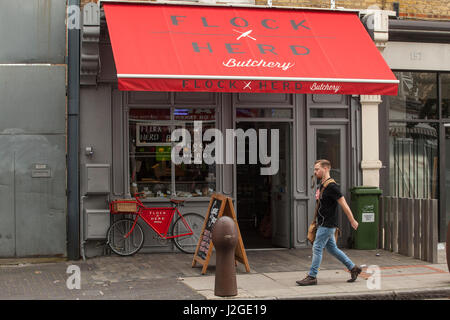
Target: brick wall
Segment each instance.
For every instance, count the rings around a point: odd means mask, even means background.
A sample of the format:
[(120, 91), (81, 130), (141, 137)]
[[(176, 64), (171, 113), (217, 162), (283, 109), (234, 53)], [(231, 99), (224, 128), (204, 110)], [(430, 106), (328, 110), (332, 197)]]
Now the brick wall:
[[(379, 8), (387, 10), (393, 10), (393, 3), (398, 1), (400, 9), (399, 17), (405, 19), (428, 20), (450, 20), (450, 0), (367, 0), (335, 0), (336, 7), (342, 7), (350, 9), (366, 9), (372, 5), (377, 5)], [(278, 6), (307, 7), (326, 8), (330, 8), (330, 0), (273, 0), (273, 5)], [(255, 0), (256, 5), (266, 5), (268, 1), (264, 0)], [(93, 0), (81, 0), (82, 5)], [(140, 0), (143, 1), (152, 1), (150, 0)]]

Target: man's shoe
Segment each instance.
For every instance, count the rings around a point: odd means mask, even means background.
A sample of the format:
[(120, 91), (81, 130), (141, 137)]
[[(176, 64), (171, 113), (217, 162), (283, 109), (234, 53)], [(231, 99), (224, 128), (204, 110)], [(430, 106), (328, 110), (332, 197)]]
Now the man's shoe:
[(349, 282), (353, 282), (357, 279), (358, 275), (362, 272), (362, 269), (359, 267), (355, 265), (350, 271), (351, 277), (352, 278), (346, 281)]
[(306, 286), (313, 285), (317, 285), (317, 278), (307, 275), (303, 280), (299, 280), (295, 282), (300, 286)]

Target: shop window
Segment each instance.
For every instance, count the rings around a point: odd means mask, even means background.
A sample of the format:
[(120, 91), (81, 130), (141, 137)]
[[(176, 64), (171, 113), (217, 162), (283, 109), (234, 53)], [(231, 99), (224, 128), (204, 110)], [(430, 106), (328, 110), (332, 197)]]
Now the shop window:
[(331, 162), (332, 166), (330, 173), (331, 175), (338, 184), (341, 184), (342, 166), (341, 161), (341, 130), (337, 129), (317, 129), (316, 134), (316, 151), (317, 149), (316, 159), (327, 159)]
[[(189, 197), (210, 196), (215, 191), (216, 179), (215, 175), (216, 169), (215, 164), (208, 165), (202, 159), (200, 164), (195, 163), (195, 150), (205, 150), (206, 145), (213, 141), (201, 142), (201, 149), (195, 145), (195, 134), (202, 137), (206, 130), (215, 128), (215, 109), (190, 109), (176, 108), (174, 111), (174, 119), (179, 123), (189, 132), (192, 141), (191, 154), (191, 164), (185, 164), (175, 165), (175, 188), (178, 196), (185, 197)], [(201, 121), (201, 126), (194, 127), (194, 121)], [(203, 156), (201, 151), (198, 155)], [(198, 130), (197, 134), (194, 130)]]
[(438, 119), (437, 80), (437, 73), (409, 72), (394, 72), (395, 75), (400, 82), (399, 85), (398, 95), (390, 97), (390, 108), (389, 119), (394, 120), (431, 119)]
[(293, 113), (292, 109), (288, 108), (236, 108), (236, 117), (239, 118), (278, 118), (290, 119), (293, 117)]
[(441, 93), (442, 113), (442, 117), (447, 119), (450, 118), (450, 73), (444, 73), (440, 75), (441, 79)]
[[(192, 145), (194, 141), (194, 121), (201, 121), (202, 133), (210, 128), (215, 128), (215, 108), (167, 108), (165, 109), (130, 109), (129, 115), (130, 161), (130, 192), (144, 192), (144, 198), (165, 197), (189, 197), (210, 196), (216, 189), (216, 168), (214, 164), (210, 165), (205, 163), (197, 164), (185, 164), (175, 165), (171, 160), (171, 150), (178, 141), (171, 141), (171, 135), (174, 129), (186, 129), (191, 136)], [(190, 150), (194, 150), (193, 144)]]
[(435, 123), (415, 123), (411, 122), (401, 123), (393, 123), (389, 125), (390, 175), (389, 179), (390, 185), (390, 195), (397, 197), (424, 198), (437, 199), (439, 194), (438, 183), (439, 164), (438, 151), (439, 124)]

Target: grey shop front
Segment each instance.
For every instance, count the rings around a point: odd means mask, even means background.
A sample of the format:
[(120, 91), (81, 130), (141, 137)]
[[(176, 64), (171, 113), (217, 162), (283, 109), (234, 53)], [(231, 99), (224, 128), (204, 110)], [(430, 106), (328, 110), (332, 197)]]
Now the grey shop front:
[[(246, 248), (305, 247), (307, 227), (313, 216), (314, 203), (310, 201), (314, 195), (313, 163), (316, 158), (329, 158), (333, 165), (332, 174), (346, 195), (350, 186), (357, 184), (360, 177), (356, 164), (359, 158), (358, 131), (359, 103), (349, 96), (335, 95), (254, 94), (139, 92), (120, 92), (114, 83), (100, 82), (97, 87), (82, 87), (80, 91), (80, 130), (81, 204), (83, 245), (87, 256), (101, 254), (99, 244), (104, 238), (111, 221), (107, 201), (111, 199), (128, 197), (135, 191), (143, 192), (145, 205), (158, 206), (169, 205), (169, 199), (173, 196), (186, 199), (185, 211), (205, 214), (211, 193), (218, 192), (233, 198), (241, 231)], [(250, 154), (258, 150), (247, 142), (245, 150), (247, 160), (245, 164), (183, 164), (177, 165), (170, 161), (171, 142), (167, 139), (173, 127), (183, 127), (190, 131), (194, 130), (194, 120), (201, 120), (203, 133), (210, 128), (216, 128), (223, 132), (227, 129), (241, 129), (245, 132), (279, 129), (279, 167), (276, 175), (260, 175), (260, 169), (270, 165), (249, 164)], [(145, 226), (146, 238), (142, 252), (165, 252), (173, 250), (172, 244), (160, 243), (153, 235), (153, 231)], [(267, 142), (271, 151), (271, 140), (268, 134)]]
[[(204, 216), (212, 193), (221, 193), (233, 199), (245, 249), (301, 248), (307, 246), (307, 228), (314, 214), (316, 182), (313, 175), (313, 167), (315, 159), (326, 158), (332, 162), (332, 176), (339, 184), (344, 195), (349, 200), (349, 188), (362, 183), (361, 162), (361, 106), (358, 95), (327, 94), (212, 92), (127, 91), (119, 89), (116, 67), (106, 21), (101, 14), (98, 22), (85, 20), (81, 37), (79, 166), (80, 170), (80, 244), (82, 257), (89, 257), (105, 254), (105, 235), (114, 218), (109, 213), (108, 202), (117, 198), (128, 198), (136, 191), (144, 193), (143, 202), (148, 206), (168, 206), (170, 198), (185, 199), (184, 212), (196, 212)], [(257, 144), (250, 144), (248, 139), (244, 140), (246, 162), (240, 163), (235, 155), (225, 155), (228, 160), (222, 163), (175, 164), (171, 159), (171, 152), (175, 142), (170, 139), (173, 129), (185, 128), (193, 138), (197, 133), (204, 151), (209, 143), (204, 136), (208, 129), (217, 129), (223, 133), (223, 151), (227, 152), (226, 131), (250, 133), (268, 132), (266, 138), (257, 134)], [(161, 242), (147, 225), (142, 225), (146, 237), (141, 253), (177, 251), (171, 242)], [(262, 175), (260, 170), (271, 166), (274, 162), (261, 161), (259, 149), (266, 143), (268, 151), (278, 149), (278, 162), (276, 174)], [(350, 226), (341, 213), (339, 223), (343, 232), (339, 245), (348, 246)], [(93, 52), (98, 55), (98, 63), (92, 63)], [(196, 121), (201, 121), (201, 131), (196, 130)], [(273, 140), (271, 134), (278, 131), (277, 139)], [(249, 162), (252, 158), (258, 158), (256, 165)]]

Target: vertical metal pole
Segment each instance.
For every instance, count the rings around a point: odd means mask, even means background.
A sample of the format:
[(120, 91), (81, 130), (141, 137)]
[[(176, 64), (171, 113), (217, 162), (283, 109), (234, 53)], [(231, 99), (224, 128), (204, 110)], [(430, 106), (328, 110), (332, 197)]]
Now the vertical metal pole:
[[(67, 241), (67, 251), (69, 260), (78, 260), (80, 257), (80, 225), (79, 202), (79, 108), (79, 88), (80, 80), (79, 75), (80, 65), (79, 61), (80, 51), (80, 30), (76, 28), (72, 28), (67, 31), (68, 39), (68, 112), (67, 135), (67, 189), (68, 228)], [(80, 6), (80, 0), (68, 0), (68, 6)]]

